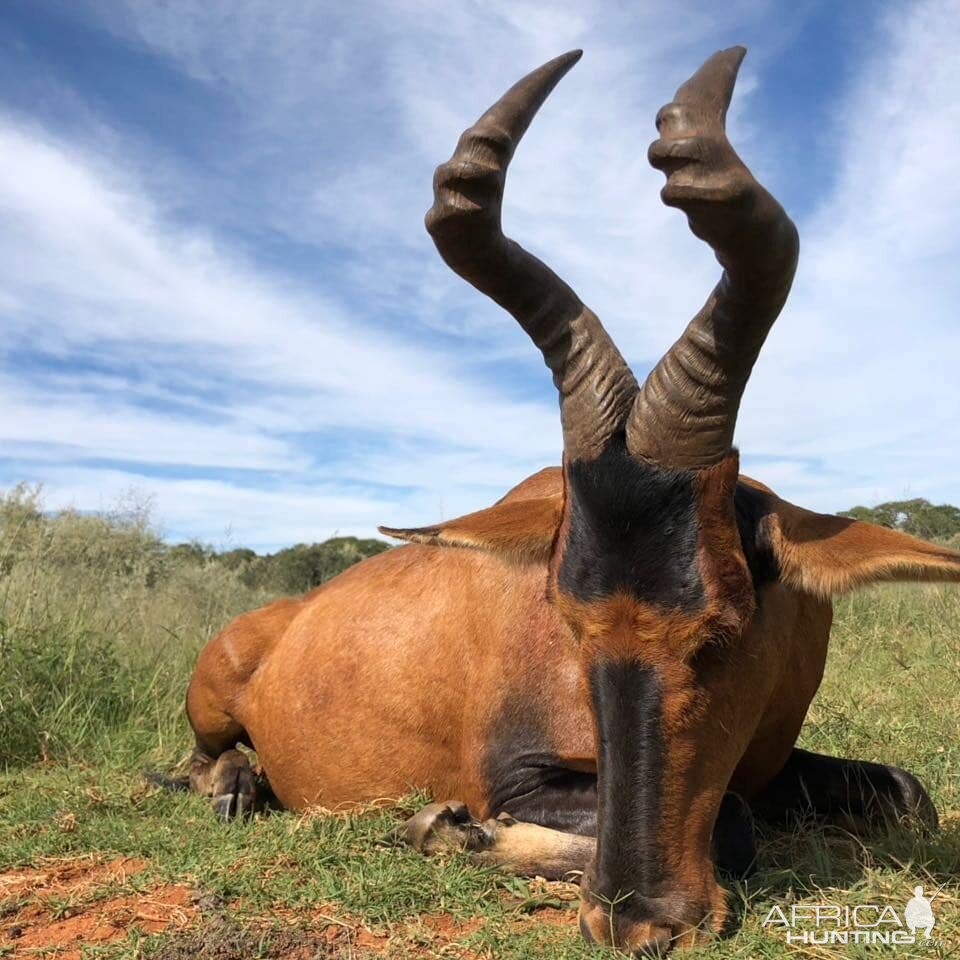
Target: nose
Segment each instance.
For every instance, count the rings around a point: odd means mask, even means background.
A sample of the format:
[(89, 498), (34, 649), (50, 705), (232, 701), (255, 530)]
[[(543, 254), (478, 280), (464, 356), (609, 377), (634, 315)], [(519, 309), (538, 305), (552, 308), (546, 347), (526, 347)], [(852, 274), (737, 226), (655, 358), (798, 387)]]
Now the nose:
[(705, 899), (675, 896), (656, 901), (627, 898), (622, 903), (599, 901), (582, 889), (579, 918), (580, 931), (588, 943), (610, 946), (627, 955), (645, 958), (665, 957), (674, 947), (703, 943), (721, 931), (726, 906), (710, 897)]
[[(579, 922), (581, 933), (587, 943), (593, 945), (598, 943), (613, 946), (635, 958), (665, 958), (672, 945), (671, 932), (668, 928), (647, 923), (633, 925), (633, 929), (623, 930), (624, 925), (615, 919), (611, 925), (609, 914), (602, 919), (607, 922), (607, 929), (596, 936), (592, 928), (592, 921), (581, 907)], [(622, 930), (621, 936), (617, 936), (618, 929)]]

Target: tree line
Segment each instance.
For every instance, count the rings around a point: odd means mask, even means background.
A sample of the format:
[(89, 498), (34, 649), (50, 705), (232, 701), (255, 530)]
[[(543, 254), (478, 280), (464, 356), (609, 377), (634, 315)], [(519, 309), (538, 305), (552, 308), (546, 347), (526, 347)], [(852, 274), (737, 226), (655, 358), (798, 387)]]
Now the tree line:
[(179, 543), (168, 548), (171, 561), (190, 565), (219, 564), (236, 573), (241, 582), (252, 588), (267, 590), (274, 593), (294, 595), (304, 593), (325, 582), (359, 561), (383, 552), (391, 547), (389, 543), (373, 538), (359, 538), (352, 536), (337, 536), (318, 543), (301, 543), (270, 554), (261, 555), (248, 548), (236, 548), (219, 552), (208, 546), (195, 542)]
[(168, 543), (152, 521), (149, 503), (122, 503), (112, 510), (89, 514), (72, 509), (49, 511), (43, 508), (41, 488), (23, 483), (6, 492), (0, 491), (0, 583), (14, 572), (42, 568), (49, 573), (66, 576), (79, 570), (96, 571), (101, 577), (138, 582), (148, 588), (185, 577), (196, 584), (216, 573), (262, 596), (296, 595), (306, 592), (360, 561), (389, 549), (391, 545), (379, 539), (336, 536), (319, 543), (300, 543), (273, 553), (259, 554), (250, 548), (219, 549), (197, 541)]
[(893, 529), (928, 540), (951, 541), (960, 537), (960, 508), (949, 504), (936, 505), (923, 498), (916, 498), (908, 500), (885, 502), (873, 507), (856, 506), (838, 515), (866, 521)]

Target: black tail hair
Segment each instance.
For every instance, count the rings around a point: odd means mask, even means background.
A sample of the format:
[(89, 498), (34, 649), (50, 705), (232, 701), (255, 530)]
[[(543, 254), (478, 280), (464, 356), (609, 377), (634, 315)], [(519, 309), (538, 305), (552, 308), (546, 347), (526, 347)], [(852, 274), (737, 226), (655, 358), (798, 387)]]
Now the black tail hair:
[(143, 778), (150, 784), (172, 792), (188, 791), (190, 788), (190, 781), (189, 776), (171, 777), (165, 775), (157, 771), (148, 771), (143, 771)]

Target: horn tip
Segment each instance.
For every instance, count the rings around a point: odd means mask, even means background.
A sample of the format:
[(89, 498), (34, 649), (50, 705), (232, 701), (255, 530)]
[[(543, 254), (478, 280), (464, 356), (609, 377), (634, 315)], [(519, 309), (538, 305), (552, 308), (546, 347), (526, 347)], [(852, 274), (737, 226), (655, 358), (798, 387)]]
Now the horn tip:
[(707, 62), (713, 61), (722, 63), (735, 70), (738, 69), (747, 53), (747, 46), (739, 44), (717, 51)]
[(500, 121), (510, 130), (515, 144), (522, 137), (533, 117), (554, 88), (582, 56), (582, 50), (576, 49), (560, 55), (545, 63), (528, 74), (515, 84), (494, 106), (490, 108), (485, 116), (500, 115)]
[(568, 72), (582, 57), (584, 51), (580, 48), (571, 50), (556, 57), (543, 66), (545, 71), (551, 74), (557, 73), (561, 77)]
[(728, 54), (738, 67), (741, 64), (749, 49), (744, 45), (738, 44), (729, 48), (724, 52)]

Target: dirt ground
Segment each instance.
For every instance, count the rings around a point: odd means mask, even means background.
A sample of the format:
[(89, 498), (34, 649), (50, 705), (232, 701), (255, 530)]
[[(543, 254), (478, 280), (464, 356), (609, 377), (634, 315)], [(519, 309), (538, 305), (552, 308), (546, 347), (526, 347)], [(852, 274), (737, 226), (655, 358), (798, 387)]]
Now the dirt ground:
[[(119, 945), (132, 934), (168, 934), (146, 950), (145, 955), (160, 960), (245, 960), (251, 956), (301, 960), (395, 956), (448, 956), (472, 960), (478, 956), (461, 941), (483, 924), (483, 919), (457, 920), (445, 914), (423, 915), (388, 932), (370, 930), (359, 921), (343, 917), (335, 906), (319, 906), (308, 913), (282, 912), (267, 918), (238, 918), (236, 905), (219, 902), (188, 885), (177, 883), (153, 884), (142, 882), (148, 863), (143, 859), (86, 855), (74, 858), (41, 861), (39, 865), (0, 872), (0, 955), (81, 960), (84, 947)], [(546, 907), (511, 922), (519, 927), (532, 922), (564, 929), (577, 922), (574, 910)], [(566, 884), (550, 884), (552, 894), (564, 900), (576, 900), (576, 888)]]
[(145, 861), (128, 858), (104, 859), (89, 855), (77, 858), (44, 862), (38, 867), (17, 869), (0, 873), (0, 943), (14, 954), (55, 956), (60, 960), (79, 960), (82, 946), (121, 940), (136, 926), (144, 933), (154, 933), (186, 926), (198, 913), (189, 886), (175, 884), (157, 885), (143, 891), (129, 890), (130, 880), (146, 868)]

